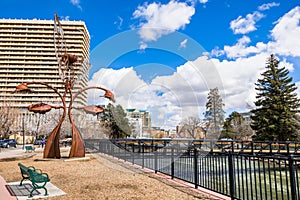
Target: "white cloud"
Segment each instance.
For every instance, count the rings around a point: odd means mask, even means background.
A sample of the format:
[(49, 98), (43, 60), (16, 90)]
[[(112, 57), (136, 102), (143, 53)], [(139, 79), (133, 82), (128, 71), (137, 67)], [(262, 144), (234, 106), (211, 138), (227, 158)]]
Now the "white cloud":
[(80, 4), (80, 0), (70, 0), (71, 5), (72, 4), (81, 10), (82, 10), (82, 8)]
[[(173, 128), (188, 116), (197, 115), (203, 118), (202, 114), (205, 110), (205, 106), (209, 89), (218, 87), (225, 105), (225, 110), (241, 110), (246, 111), (247, 105), (254, 106), (256, 92), (254, 88), (254, 84), (265, 69), (266, 61), (270, 54), (266, 53), (259, 53), (255, 55), (245, 58), (241, 58), (231, 61), (215, 59), (209, 59), (205, 56), (200, 57), (194, 61), (190, 61), (181, 66), (177, 67), (176, 72), (168, 76), (158, 76), (148, 84), (137, 75), (133, 68), (123, 68), (119, 70), (107, 69), (102, 69), (94, 75), (88, 85), (101, 85), (113, 91), (116, 97), (116, 103), (121, 105), (125, 108), (129, 108), (146, 109), (151, 112), (153, 120), (153, 126), (159, 126), (166, 129)], [(102, 103), (92, 99), (99, 97), (100, 93), (95, 92), (89, 93), (89, 101), (93, 102)], [(293, 65), (284, 60), (279, 64), (285, 67), (291, 71), (293, 70)]]
[(140, 49), (141, 51), (145, 50), (148, 46), (147, 43), (146, 43), (142, 41), (138, 44), (140, 44)]
[(268, 47), (278, 54), (288, 56), (286, 55), (295, 56), (300, 56), (300, 43), (300, 38), (299, 40), (300, 32), (300, 7), (298, 6), (293, 9), (280, 18), (276, 23), (275, 21), (275, 26), (271, 32), (271, 36), (273, 40), (268, 43)]
[(225, 108), (228, 109), (237, 109), (235, 110), (243, 109), (245, 110), (247, 104), (253, 105), (255, 98), (255, 93), (254, 84), (262, 71), (264, 70), (266, 60), (269, 54), (264, 53), (260, 53), (253, 56), (245, 58), (239, 58), (235, 60), (231, 61), (225, 60), (221, 61), (217, 59), (212, 59), (223, 81), (224, 91), (226, 95), (225, 102)]
[(69, 21), (70, 20), (70, 16), (66, 16), (61, 18), (63, 19), (61, 20)]
[(291, 10), (274, 23), (275, 24), (274, 28), (270, 32), (270, 41), (266, 43), (258, 42), (254, 45), (250, 45), (251, 41), (250, 37), (244, 36), (238, 40), (236, 44), (232, 46), (226, 45), (225, 44), (224, 49), (214, 49), (211, 53), (212, 56), (216, 56), (225, 55), (229, 58), (233, 58), (246, 57), (250, 55), (257, 54), (262, 52), (266, 52), (270, 54), (275, 53), (281, 56), (300, 56), (300, 48), (294, 48), (300, 46), (300, 42), (299, 38), (300, 32), (300, 24), (299, 26), (300, 18), (300, 7), (298, 6)]
[(200, 3), (205, 4), (209, 1), (207, 0), (199, 0)]
[[(233, 46), (224, 45), (224, 50), (222, 50), (222, 53), (225, 53), (228, 58), (234, 58), (245, 57), (249, 55), (250, 54), (254, 54), (262, 52), (266, 50), (267, 46), (267, 45), (261, 42), (257, 43), (256, 46), (248, 46), (248, 45), (251, 41), (249, 37), (245, 36), (243, 36), (243, 37), (239, 39), (237, 43)], [(215, 55), (215, 52), (214, 53)]]
[(161, 4), (156, 2), (149, 4), (145, 4), (142, 6), (140, 6), (134, 11), (133, 16), (136, 19), (140, 19), (141, 21), (138, 27), (140, 29), (139, 33), (142, 40), (146, 42), (151, 41), (155, 41), (162, 36), (172, 33), (177, 30), (182, 29), (188, 24), (190, 23), (191, 18), (195, 12), (195, 8), (186, 4), (188, 3), (173, 1), (173, 0), (166, 4)]
[(300, 92), (300, 81), (295, 83), (297, 88), (297, 90), (295, 91), (299, 96)]
[(265, 16), (265, 15), (260, 12), (259, 11), (264, 11), (276, 6), (278, 6), (281, 4), (273, 2), (271, 3), (262, 4), (262, 5), (258, 7), (258, 11), (254, 11), (253, 13), (245, 15), (247, 16), (245, 17), (239, 16), (238, 18), (230, 22), (230, 27), (234, 33), (235, 34), (246, 34), (253, 31), (257, 30), (256, 23)]
[[(119, 70), (107, 69), (102, 69), (93, 76), (88, 85), (100, 85), (113, 91), (115, 95), (117, 103), (121, 105), (125, 108), (131, 108), (146, 109), (153, 113), (153, 125), (165, 128), (173, 128), (188, 116), (196, 115), (200, 116), (205, 110), (205, 106), (209, 89), (216, 87), (219, 88), (227, 109), (234, 108), (244, 108), (247, 103), (251, 103), (254, 96), (254, 83), (257, 78), (259, 73), (263, 68), (267, 55), (261, 53), (261, 55), (249, 58), (243, 58), (236, 61), (220, 61), (217, 59), (209, 59), (204, 56), (200, 57), (194, 61), (190, 61), (181, 66), (177, 67), (176, 72), (168, 76), (158, 76), (148, 84), (143, 81), (136, 73), (133, 68), (123, 68)], [(100, 104), (103, 102), (95, 100), (101, 93), (97, 91), (89, 92), (89, 102), (96, 104)]]
[(186, 45), (188, 40), (186, 39), (184, 39), (180, 44), (180, 48), (186, 48)]
[[(169, 128), (173, 125), (172, 129), (184, 118), (191, 115), (198, 115), (203, 112), (203, 107), (207, 92), (209, 90), (208, 85), (216, 82), (212, 80), (206, 80), (203, 74), (214, 70), (211, 70), (213, 64), (206, 57), (202, 57), (193, 62), (188, 62), (184, 65), (178, 67), (176, 72), (170, 76), (159, 76), (152, 80), (152, 82), (148, 84), (143, 81), (136, 73), (133, 68), (123, 68), (119, 70), (107, 69), (102, 69), (93, 75), (92, 79), (89, 81), (89, 85), (100, 85), (113, 91), (116, 99), (116, 103), (121, 105), (125, 108), (131, 108), (146, 109), (157, 114), (152, 117), (158, 119), (153, 121), (153, 125)], [(89, 103), (94, 104), (101, 104), (105, 101), (97, 96), (101, 95), (101, 91), (91, 91), (89, 94)], [(170, 124), (170, 117), (174, 120), (178, 119)], [(208, 77), (215, 77), (215, 76), (207, 74)], [(204, 65), (208, 66), (202, 69), (200, 69)]]
[(273, 3), (269, 3), (263, 4), (257, 8), (261, 11), (268, 10), (272, 7), (276, 7), (280, 5), (280, 3), (272, 2)]
[[(103, 68), (94, 74), (89, 82), (89, 85), (94, 86), (100, 86), (99, 85), (110, 90), (114, 92), (116, 96), (115, 96), (118, 101), (125, 98), (125, 99), (128, 98), (129, 91), (131, 91), (135, 90), (136, 85), (141, 85), (145, 83), (137, 76), (137, 75), (133, 68), (129, 68), (123, 68), (118, 70), (110, 69)], [(105, 102), (104, 99), (98, 98), (99, 96), (102, 92), (98, 90), (90, 90), (89, 93), (89, 97), (88, 102), (94, 104), (101, 104), (101, 102)]]
[(124, 19), (123, 21), (123, 17), (122, 19), (119, 15), (118, 18), (118, 20), (113, 23), (118, 26), (116, 27), (120, 30), (121, 30), (123, 23)]
[(255, 25), (257, 24), (255, 23), (265, 16), (261, 13), (256, 11), (251, 14), (247, 14), (245, 18), (244, 18), (241, 16), (240, 16), (236, 19), (230, 22), (230, 28), (233, 30), (234, 34), (245, 34), (256, 30), (257, 29)]

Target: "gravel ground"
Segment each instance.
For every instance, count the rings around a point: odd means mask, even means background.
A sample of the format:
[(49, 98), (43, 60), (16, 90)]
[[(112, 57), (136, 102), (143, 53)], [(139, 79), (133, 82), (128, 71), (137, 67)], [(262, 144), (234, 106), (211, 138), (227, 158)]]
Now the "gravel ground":
[(108, 157), (94, 154), (95, 155), (86, 155), (92, 159), (82, 161), (84, 160), (75, 160), (68, 162), (64, 162), (63, 159), (55, 160), (42, 160), (40, 156), (36, 156), (24, 159), (25, 160), (16, 160), (0, 162), (0, 175), (8, 182), (21, 181), (21, 175), (17, 163), (20, 162), (27, 166), (31, 165), (49, 174), (52, 183), (67, 193), (66, 195), (57, 197), (47, 198), (61, 200), (68, 199), (95, 199), (100, 200), (104, 199), (111, 200), (109, 199), (136, 200), (141, 199), (145, 200), (152, 199), (166, 200), (175, 199), (185, 200), (202, 199), (211, 199), (204, 195), (191, 189), (162, 178), (150, 172), (146, 172)]

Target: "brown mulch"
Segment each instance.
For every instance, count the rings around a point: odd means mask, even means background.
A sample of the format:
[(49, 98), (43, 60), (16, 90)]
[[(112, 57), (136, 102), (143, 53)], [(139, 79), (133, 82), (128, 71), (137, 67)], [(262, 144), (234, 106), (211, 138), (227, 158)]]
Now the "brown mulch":
[(42, 161), (41, 156), (30, 157), (23, 160), (19, 160), (0, 162), (0, 175), (8, 182), (15, 182), (21, 180), (20, 170), (17, 164), (20, 162), (27, 166), (33, 166), (36, 168), (40, 169), (44, 172), (48, 173), (52, 183), (66, 193), (66, 195), (48, 198), (60, 200), (69, 199), (103, 199), (107, 200), (114, 199), (126, 199), (136, 200), (141, 199), (145, 200), (150, 199), (168, 200), (173, 199), (186, 199), (190, 200), (197, 199), (211, 199), (206, 196), (196, 191), (155, 175), (151, 172), (148, 172), (135, 168), (129, 164), (125, 164), (114, 159), (101, 155), (95, 154), (86, 156), (92, 158), (84, 161), (82, 160), (75, 160), (68, 162), (64, 162), (63, 159), (43, 160)]

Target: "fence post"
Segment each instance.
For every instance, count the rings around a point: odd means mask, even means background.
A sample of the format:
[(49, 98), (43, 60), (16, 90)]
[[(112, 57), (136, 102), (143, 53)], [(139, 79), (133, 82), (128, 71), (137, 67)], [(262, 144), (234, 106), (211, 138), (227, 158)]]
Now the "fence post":
[(123, 141), (125, 142), (124, 149), (124, 157), (123, 159), (126, 163), (127, 159), (127, 151), (126, 153), (127, 149), (127, 141)]
[(171, 178), (174, 179), (174, 148), (172, 145), (171, 150)]
[(144, 143), (141, 144), (142, 146), (141, 145), (142, 149), (142, 168), (144, 168), (144, 158), (145, 160), (144, 153), (145, 153), (144, 148)]
[(295, 177), (294, 164), (293, 166), (294, 162), (294, 157), (293, 155), (289, 155), (288, 157), (289, 169), (290, 176), (291, 194), (292, 200), (296, 200), (296, 190)]
[(197, 157), (198, 157), (197, 153), (198, 155), (197, 151), (198, 152), (196, 147), (194, 147), (194, 182), (196, 190), (198, 187), (198, 179), (199, 179), (198, 175), (199, 177), (198, 172), (198, 161)]
[[(101, 146), (101, 139), (99, 139), (98, 148), (98, 152), (103, 153), (103, 149), (100, 148), (104, 148)], [(0, 151), (1, 151), (1, 150), (0, 149)]]
[(233, 153), (231, 152), (229, 152), (228, 160), (229, 166), (229, 180), (230, 192), (230, 196), (232, 200), (234, 199), (235, 195), (235, 185), (234, 170), (234, 166)]
[(135, 145), (133, 142), (132, 147), (132, 162), (133, 166), (135, 162), (135, 154), (134, 156), (135, 152)]
[(115, 151), (114, 153), (115, 147), (114, 145), (116, 144), (112, 143), (112, 141), (109, 141), (108, 145), (110, 146), (108, 147), (110, 150), (111, 154), (110, 155), (114, 157), (115, 157)]
[[(154, 153), (155, 160), (154, 163), (155, 173), (159, 172), (158, 171), (158, 159), (157, 150), (155, 150)], [(156, 147), (155, 149), (157, 149)]]

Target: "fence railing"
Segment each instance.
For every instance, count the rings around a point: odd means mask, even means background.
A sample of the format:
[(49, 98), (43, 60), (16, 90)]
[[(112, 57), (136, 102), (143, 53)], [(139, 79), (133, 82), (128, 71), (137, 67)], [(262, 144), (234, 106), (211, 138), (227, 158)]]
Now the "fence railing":
[(173, 178), (181, 179), (195, 185), (195, 188), (202, 187), (230, 197), (234, 199), (252, 200), (257, 199), (270, 199), (293, 200), (300, 199), (300, 153), (299, 151), (300, 143), (294, 142), (269, 142), (233, 141), (199, 140), (165, 139), (116, 139), (112, 140), (104, 139), (86, 139), (85, 142), (87, 148), (93, 149), (97, 152), (101, 152), (140, 166), (146, 168), (169, 175)]

